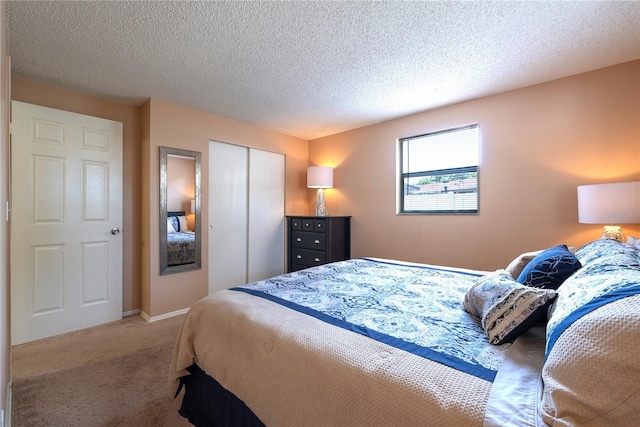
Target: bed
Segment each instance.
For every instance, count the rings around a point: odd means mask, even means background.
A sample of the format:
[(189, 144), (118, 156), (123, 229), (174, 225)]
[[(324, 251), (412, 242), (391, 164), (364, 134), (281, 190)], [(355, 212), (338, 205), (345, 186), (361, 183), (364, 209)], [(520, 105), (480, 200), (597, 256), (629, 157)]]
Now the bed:
[(573, 252), (563, 245), (520, 255), (503, 270), (487, 272), (369, 258), (347, 260), (306, 269), (212, 294), (195, 304), (188, 313), (174, 349), (169, 378), (170, 391), (177, 396), (184, 389), (180, 413), (195, 425), (300, 426), (514, 426), (561, 425), (614, 426), (636, 425), (640, 415), (640, 251), (632, 246), (612, 240), (598, 239)]
[(174, 266), (195, 263), (195, 233), (187, 227), (186, 217), (184, 211), (169, 211), (167, 214), (167, 266)]

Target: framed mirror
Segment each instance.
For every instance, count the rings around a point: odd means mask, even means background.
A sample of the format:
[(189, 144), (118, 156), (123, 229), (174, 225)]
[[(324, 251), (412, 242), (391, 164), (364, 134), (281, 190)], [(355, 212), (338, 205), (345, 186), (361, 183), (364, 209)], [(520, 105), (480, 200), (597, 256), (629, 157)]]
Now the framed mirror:
[(160, 252), (160, 275), (164, 275), (199, 269), (201, 268), (201, 167), (201, 152), (165, 147), (160, 147)]

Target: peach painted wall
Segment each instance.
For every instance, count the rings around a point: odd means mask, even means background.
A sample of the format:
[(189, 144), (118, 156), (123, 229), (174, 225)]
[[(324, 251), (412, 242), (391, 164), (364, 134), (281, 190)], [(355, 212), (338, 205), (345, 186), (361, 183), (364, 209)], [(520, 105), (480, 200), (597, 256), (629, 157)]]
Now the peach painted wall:
[[(330, 215), (352, 215), (352, 257), (373, 256), (488, 270), (503, 268), (519, 253), (543, 248), (562, 243), (577, 247), (600, 236), (602, 226), (578, 224), (576, 186), (584, 184), (640, 180), (640, 61), (635, 61), (530, 87), (470, 101), (315, 140), (309, 142), (309, 165), (335, 166), (334, 187), (325, 192)], [(464, 125), (478, 122), (481, 134), (481, 156), (479, 174), (480, 203), (478, 216), (396, 215), (396, 139)], [(640, 236), (640, 225), (624, 225), (623, 230), (629, 235)], [(314, 194), (310, 192), (307, 199), (312, 210)]]
[(123, 312), (130, 312), (140, 308), (140, 274), (141, 232), (140, 211), (141, 207), (140, 142), (140, 108), (126, 104), (111, 101), (19, 78), (12, 78), (12, 99), (42, 106), (123, 122), (123, 226), (121, 235), (123, 239)]
[[(203, 230), (207, 229), (208, 140), (216, 140), (283, 153), (286, 157), (286, 214), (304, 215), (313, 211), (314, 191), (306, 189), (306, 166), (315, 164), (335, 166), (335, 189), (325, 190), (330, 214), (352, 216), (352, 256), (375, 256), (486, 269), (501, 268), (520, 252), (562, 243), (577, 246), (600, 235), (600, 226), (577, 224), (576, 186), (582, 184), (640, 179), (640, 60), (604, 69), (447, 107), (312, 141), (305, 141), (220, 117), (153, 99), (138, 108), (16, 78), (12, 80), (13, 99), (124, 122), (125, 229), (134, 230), (126, 234), (123, 280), (123, 311), (140, 308), (151, 317), (186, 308), (207, 293), (207, 235), (203, 236), (203, 270), (159, 277), (158, 272), (158, 175), (159, 145), (203, 152)], [(480, 216), (399, 216), (395, 214), (396, 138), (472, 123), (480, 123), (482, 143), (480, 174)], [(626, 225), (627, 234), (640, 235), (640, 226)]]
[[(151, 318), (187, 308), (208, 293), (208, 186), (208, 171), (209, 141), (214, 140), (285, 154), (285, 213), (307, 214), (306, 168), (308, 163), (308, 145), (307, 141), (263, 129), (233, 120), (191, 109), (152, 98), (145, 106), (144, 118), (148, 114), (148, 141), (143, 137), (143, 159), (148, 160), (148, 172), (143, 170), (143, 204), (150, 211), (143, 216), (143, 254), (142, 311)], [(201, 209), (202, 229), (202, 269), (164, 276), (159, 276), (159, 190), (159, 146), (198, 151), (202, 153), (202, 176), (201, 191), (203, 196)]]

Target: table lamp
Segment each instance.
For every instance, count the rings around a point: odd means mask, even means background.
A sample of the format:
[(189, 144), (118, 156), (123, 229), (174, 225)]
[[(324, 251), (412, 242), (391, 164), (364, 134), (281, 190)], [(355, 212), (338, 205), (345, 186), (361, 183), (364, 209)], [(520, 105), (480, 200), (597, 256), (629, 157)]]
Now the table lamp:
[(315, 216), (328, 216), (324, 194), (324, 188), (333, 188), (333, 168), (322, 166), (314, 166), (312, 167), (308, 167), (307, 174), (307, 188), (317, 188), (316, 204), (315, 209)]
[(624, 234), (619, 224), (640, 223), (640, 181), (626, 182), (588, 185), (577, 186), (579, 223), (594, 224), (606, 224), (601, 237), (624, 241)]

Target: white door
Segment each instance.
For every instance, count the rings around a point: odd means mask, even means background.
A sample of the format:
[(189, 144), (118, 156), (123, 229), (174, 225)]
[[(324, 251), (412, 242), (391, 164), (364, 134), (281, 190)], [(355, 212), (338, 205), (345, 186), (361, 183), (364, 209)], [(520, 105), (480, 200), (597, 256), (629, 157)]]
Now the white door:
[(211, 142), (209, 153), (209, 262), (208, 266), (209, 276), (209, 294), (219, 290), (246, 283), (247, 258), (246, 252), (248, 233), (247, 223), (248, 201), (247, 195), (248, 175), (248, 151), (246, 147), (218, 142)]
[(253, 282), (284, 273), (284, 228), (285, 172), (284, 155), (255, 149), (250, 149), (249, 154), (250, 175), (249, 180), (249, 236), (247, 282)]
[(220, 142), (211, 141), (209, 155), (209, 293), (223, 289), (270, 277), (284, 272), (284, 196), (285, 178), (284, 155)]
[(18, 344), (121, 319), (122, 315), (122, 239), (120, 233), (122, 226), (122, 124), (118, 122), (12, 101), (12, 161), (11, 261), (12, 345)]

